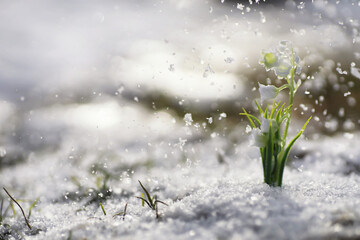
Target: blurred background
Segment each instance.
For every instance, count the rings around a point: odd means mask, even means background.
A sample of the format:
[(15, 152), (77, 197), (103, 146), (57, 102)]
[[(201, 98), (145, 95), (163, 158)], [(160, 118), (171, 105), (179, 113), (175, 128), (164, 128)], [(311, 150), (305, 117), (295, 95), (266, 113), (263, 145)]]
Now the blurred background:
[[(355, 0), (341, 1), (322, 1), (204, 0), (143, 0), (121, 1), (116, 0), (102, 1), (97, 0), (53, 1), (30, 0), (26, 1), (0, 1), (0, 167), (8, 166), (37, 154), (59, 151), (66, 157), (82, 156), (78, 152), (91, 150), (97, 152), (120, 151), (127, 156), (153, 153), (152, 157), (161, 156), (166, 159), (170, 150), (160, 150), (171, 144), (179, 148), (187, 142), (223, 136), (234, 142), (246, 140), (245, 128), (248, 122), (238, 115), (243, 107), (253, 112), (253, 100), (259, 98), (257, 82), (279, 84), (273, 72), (268, 72), (258, 63), (262, 50), (277, 45), (280, 40), (290, 40), (301, 58), (302, 72), (298, 77), (303, 83), (295, 99), (295, 119), (292, 131), (296, 131), (311, 114), (313, 118), (306, 136), (316, 138), (322, 135), (349, 134), (360, 129), (360, 39), (359, 30), (360, 2)], [(278, 97), (285, 100), (286, 94)]]

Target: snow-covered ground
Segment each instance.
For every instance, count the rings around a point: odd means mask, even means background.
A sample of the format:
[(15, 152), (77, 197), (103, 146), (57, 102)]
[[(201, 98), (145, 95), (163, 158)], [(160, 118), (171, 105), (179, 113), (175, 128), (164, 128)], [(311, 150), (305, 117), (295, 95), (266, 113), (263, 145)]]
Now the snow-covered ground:
[[(0, 184), (20, 201), (26, 213), (34, 199), (39, 199), (30, 216), (31, 232), (27, 227), (16, 205), (16, 217), (10, 208), (0, 227), (0, 239), (316, 239), (360, 239), (360, 135), (360, 75), (359, 71), (360, 57), (360, 1), (287, 1), (275, 7), (268, 3), (192, 0), (168, 1), (74, 1), (70, 2), (33, 0), (25, 2), (1, 1), (0, 6)], [(262, 50), (276, 44), (281, 40), (291, 40), (301, 58), (303, 86), (299, 89), (291, 135), (299, 129), (308, 115), (314, 116), (301, 141), (297, 142), (285, 171), (283, 188), (271, 188), (263, 183), (261, 163), (257, 149), (249, 145), (245, 122), (238, 114), (243, 106), (251, 109), (258, 82), (264, 83), (276, 77), (257, 63)], [(160, 218), (137, 198), (142, 192), (138, 179), (167, 206), (159, 204)], [(1, 190), (0, 197), (4, 199), (3, 212), (9, 205), (9, 197)], [(127, 202), (126, 218), (112, 216), (123, 210)], [(99, 202), (108, 214), (103, 214)]]
[[(66, 156), (62, 150), (40, 156), (35, 154), (24, 164), (2, 170), (1, 183), (13, 193), (29, 200), (33, 200), (40, 196), (40, 201), (33, 210), (30, 220), (33, 231), (28, 230), (19, 212), (16, 218), (10, 217), (5, 220), (11, 227), (1, 227), (1, 232), (7, 240), (7, 234), (16, 239), (23, 235), (27, 239), (135, 239), (139, 238), (158, 239), (355, 239), (360, 237), (360, 213), (359, 209), (360, 199), (360, 150), (353, 147), (360, 144), (360, 134), (352, 135), (352, 142), (348, 141), (348, 136), (338, 136), (314, 141), (302, 141), (297, 144), (304, 147), (294, 150), (301, 157), (290, 163), (285, 172), (283, 188), (271, 188), (262, 182), (261, 164), (256, 149), (249, 147), (247, 142), (230, 145), (226, 136), (204, 141), (198, 140), (190, 144), (186, 143), (182, 152), (178, 146), (166, 146), (161, 149), (170, 153), (168, 158), (155, 154), (151, 164), (145, 164), (149, 156), (131, 155), (123, 156), (114, 154), (103, 155), (96, 149), (83, 155), (76, 150)], [(159, 205), (160, 219), (156, 219), (155, 211), (141, 205), (141, 201), (134, 196), (141, 196), (142, 191), (137, 180), (141, 180), (151, 193), (156, 195), (169, 206)], [(96, 176), (103, 176), (102, 172), (108, 172), (111, 176), (108, 183), (110, 194), (106, 198), (94, 197), (96, 187)], [(122, 210), (128, 202), (125, 220), (121, 216), (111, 217)], [(102, 202), (107, 215), (103, 214), (98, 202)], [(79, 188), (73, 181), (74, 176), (80, 184)], [(26, 210), (32, 201), (23, 204)], [(98, 170), (92, 173), (95, 163)], [(219, 149), (229, 149), (223, 154)], [(37, 228), (42, 230), (34, 236)]]

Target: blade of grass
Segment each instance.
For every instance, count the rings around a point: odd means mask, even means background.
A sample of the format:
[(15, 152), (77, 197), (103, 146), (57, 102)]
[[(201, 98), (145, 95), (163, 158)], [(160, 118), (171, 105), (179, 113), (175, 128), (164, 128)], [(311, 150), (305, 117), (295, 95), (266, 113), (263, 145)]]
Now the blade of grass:
[(149, 207), (153, 209), (153, 206), (145, 199), (141, 197), (135, 197), (139, 199), (140, 199), (146, 203)]
[(257, 107), (259, 112), (261, 113), (259, 114), (263, 115), (264, 112), (256, 100), (255, 99), (255, 103)]
[(267, 106), (264, 113), (264, 118), (268, 119), (268, 111), (269, 105), (267, 105)]
[(3, 218), (3, 207), (4, 199), (1, 200), (0, 213), (0, 225), (1, 225)]
[[(146, 201), (142, 200), (142, 206), (144, 207), (145, 202)], [(145, 196), (143, 192), (141, 195), (142, 198), (145, 198)]]
[(124, 208), (123, 221), (125, 220), (125, 215), (126, 217), (128, 203), (126, 203)]
[(267, 178), (268, 181), (271, 182), (271, 174), (272, 166), (273, 148), (273, 140), (272, 131), (273, 133), (272, 125), (272, 121), (270, 121), (269, 134), (268, 146), (267, 147), (268, 149), (266, 158), (267, 166), (266, 170)]
[(15, 207), (13, 203), (14, 202), (10, 202), (10, 206), (13, 212), (13, 216), (16, 217), (17, 213), (16, 212)]
[(242, 115), (247, 116), (248, 119), (250, 123), (253, 128), (256, 128), (256, 126), (252, 120), (253, 119), (260, 127), (261, 125), (261, 123), (259, 119), (252, 115), (247, 113), (241, 113), (238, 115)]
[(34, 208), (37, 203), (39, 200), (39, 198), (37, 198), (30, 206), (29, 208), (28, 219), (30, 219), (32, 208)]
[(256, 128), (256, 126), (250, 116), (246, 111), (244, 108), (242, 108), (244, 113), (240, 113), (240, 115), (245, 115), (248, 119), (248, 120), (253, 128)]
[(100, 201), (99, 204), (102, 210), (104, 215), (106, 216), (107, 215), (102, 203)]
[(149, 193), (146, 189), (142, 184), (140, 180), (138, 180), (142, 189), (143, 189), (148, 199), (148, 200), (151, 204), (152, 206), (153, 204), (153, 202), (151, 197)]
[(20, 209), (22, 213), (24, 218), (27, 225), (30, 230), (32, 229), (30, 224), (29, 224), (28, 220), (25, 215), (24, 211), (20, 204), (15, 200), (5, 188), (4, 186), (3, 188), (4, 190), (11, 199), (13, 201), (17, 204)]
[(302, 128), (296, 136), (290, 141), (283, 154), (282, 153), (281, 161), (279, 177), (278, 183), (280, 187), (282, 185), (282, 181), (283, 173), (286, 161), (289, 155), (290, 151), (297, 139), (301, 136), (312, 117), (310, 117), (305, 123)]
[(156, 200), (156, 202), (161, 203), (167, 206), (170, 206), (168, 204), (162, 201), (158, 200)]
[(276, 105), (275, 107), (275, 101), (273, 101), (272, 108), (270, 115), (270, 119), (272, 119), (275, 113), (275, 111), (277, 107)]
[(285, 102), (280, 108), (277, 113), (275, 119), (276, 117), (276, 122), (277, 120), (279, 127), (281, 123), (280, 118), (281, 120), (281, 116), (283, 109), (283, 108), (285, 104)]

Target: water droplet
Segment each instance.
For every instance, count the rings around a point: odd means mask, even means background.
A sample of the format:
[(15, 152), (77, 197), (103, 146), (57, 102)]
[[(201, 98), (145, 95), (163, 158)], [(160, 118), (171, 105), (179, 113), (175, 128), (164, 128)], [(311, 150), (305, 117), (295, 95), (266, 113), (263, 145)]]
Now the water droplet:
[(227, 114), (225, 113), (221, 113), (219, 117), (219, 121), (220, 120), (227, 117)]
[(261, 23), (265, 23), (266, 22), (266, 18), (264, 14), (262, 14), (264, 13), (260, 11), (260, 19)]
[(345, 116), (345, 112), (344, 108), (340, 108), (338, 113), (339, 117), (344, 117)]
[(0, 157), (2, 158), (6, 156), (7, 152), (5, 148), (1, 147), (0, 148)]
[(235, 60), (234, 59), (230, 57), (226, 57), (228, 58), (224, 59), (225, 62), (230, 64), (231, 63)]
[(242, 10), (243, 10), (245, 6), (243, 4), (237, 3), (237, 9)]
[(192, 114), (190, 113), (186, 113), (184, 117), (184, 120), (186, 124), (186, 126), (188, 126), (192, 125), (193, 119), (192, 118)]

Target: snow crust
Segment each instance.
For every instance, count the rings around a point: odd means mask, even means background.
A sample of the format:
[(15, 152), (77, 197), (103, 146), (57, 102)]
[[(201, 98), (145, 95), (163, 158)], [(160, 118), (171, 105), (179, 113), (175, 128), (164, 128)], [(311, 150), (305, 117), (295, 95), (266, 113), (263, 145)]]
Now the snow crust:
[[(66, 199), (70, 192), (80, 191), (69, 179), (76, 174), (83, 186), (94, 186), (95, 176), (87, 171), (98, 159), (85, 156), (80, 160), (72, 161), (61, 157), (59, 153), (43, 156), (12, 168), (3, 170), (1, 176), (1, 183), (17, 196), (28, 199), (40, 197), (40, 201), (33, 211), (30, 221), (34, 228), (42, 230), (37, 234), (31, 235), (20, 215), (6, 219), (13, 232), (12, 236), (18, 233), (29, 239), (66, 239), (70, 233), (74, 239), (88, 238), (97, 239), (131, 239), (135, 238), (166, 239), (310, 239), (343, 238), (359, 236), (360, 213), (357, 207), (360, 203), (360, 172), (358, 168), (360, 161), (360, 151), (350, 147), (360, 143), (360, 134), (356, 133), (351, 143), (343, 135), (312, 141), (304, 141), (298, 143), (306, 148), (294, 150), (299, 156), (306, 152), (302, 158), (293, 157), (285, 171), (283, 188), (271, 188), (262, 182), (261, 164), (256, 149), (245, 142), (238, 145), (227, 155), (222, 163), (218, 161), (215, 147), (227, 146), (226, 139), (222, 138), (211, 139), (205, 142), (185, 145), (184, 153), (194, 147), (198, 160), (191, 158), (193, 165), (173, 159), (170, 165), (160, 160), (155, 160), (154, 167), (149, 169), (139, 168), (133, 172), (116, 170), (122, 163), (114, 160), (106, 162), (110, 171), (113, 171), (114, 177), (109, 183), (112, 195), (102, 202), (108, 215), (104, 216), (99, 206), (95, 203), (86, 206), (89, 197), (84, 196), (77, 200)], [(154, 211), (141, 205), (141, 201), (134, 197), (142, 194), (137, 180), (141, 180), (146, 187), (170, 206), (160, 206), (161, 220), (156, 220)], [(344, 149), (353, 156), (354, 167), (347, 165), (343, 155)], [(123, 210), (126, 202), (128, 209), (124, 222), (120, 216), (112, 218), (113, 214)], [(7, 228), (0, 226), (0, 233), (4, 234)], [(334, 146), (331, 151), (325, 146)], [(342, 161), (342, 165), (333, 164)], [(29, 204), (25, 203), (23, 207), (27, 208)]]

